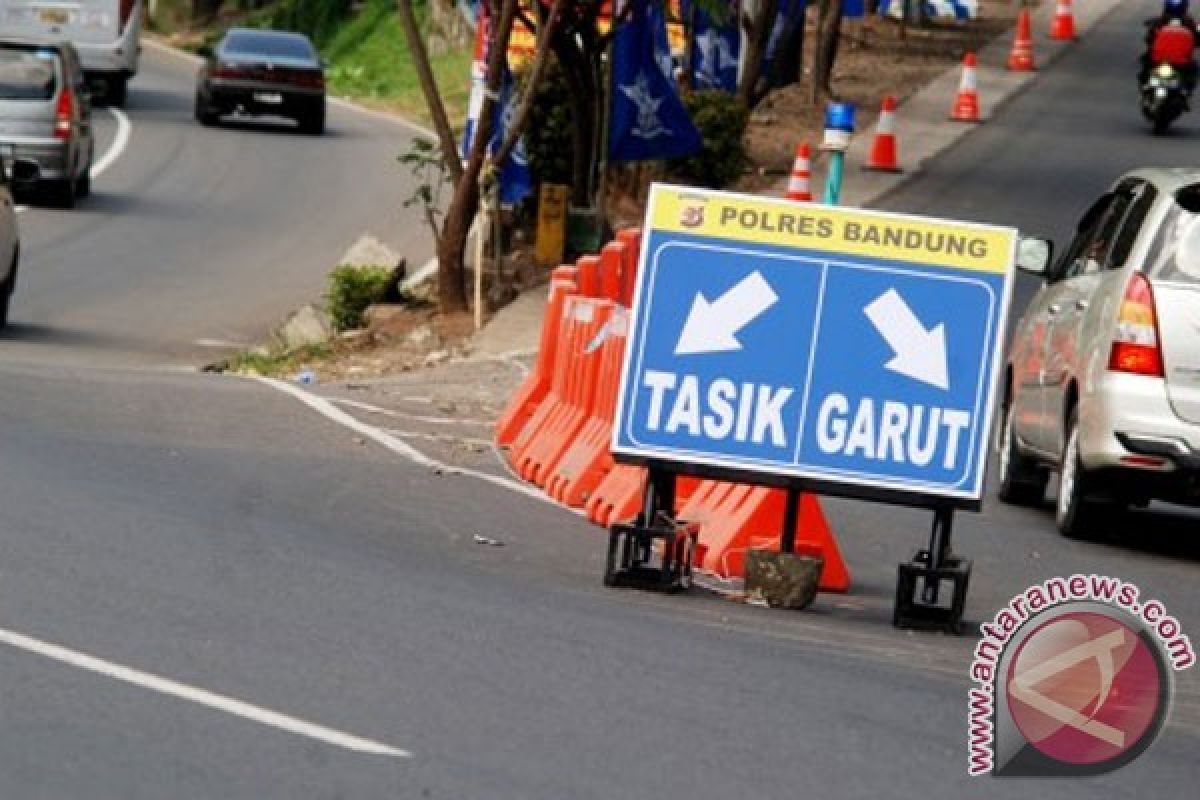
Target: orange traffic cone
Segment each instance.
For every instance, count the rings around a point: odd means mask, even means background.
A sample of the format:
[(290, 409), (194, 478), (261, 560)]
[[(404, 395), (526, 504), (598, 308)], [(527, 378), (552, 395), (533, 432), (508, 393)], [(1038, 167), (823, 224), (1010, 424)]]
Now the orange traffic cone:
[(793, 201), (810, 202), (814, 199), (811, 190), (811, 164), (810, 149), (808, 144), (801, 144), (797, 146), (793, 168), (789, 180), (786, 198)]
[(976, 74), (977, 62), (975, 53), (967, 53), (964, 58), (962, 75), (958, 92), (950, 116), (951, 120), (966, 122), (980, 122), (980, 113)]
[(1049, 36), (1052, 40), (1071, 41), (1076, 38), (1074, 20), (1071, 0), (1057, 0), (1052, 24)]
[(1017, 29), (1013, 45), (1008, 58), (1007, 67), (1009, 71), (1024, 72), (1032, 71), (1036, 69), (1034, 60), (1030, 13), (1028, 9), (1021, 9), (1017, 19)]
[(892, 172), (900, 172), (897, 154), (897, 140), (895, 132), (895, 115), (897, 104), (895, 97), (890, 94), (883, 98), (881, 111), (877, 123), (875, 135), (873, 139), (870, 152), (864, 168), (870, 170)]

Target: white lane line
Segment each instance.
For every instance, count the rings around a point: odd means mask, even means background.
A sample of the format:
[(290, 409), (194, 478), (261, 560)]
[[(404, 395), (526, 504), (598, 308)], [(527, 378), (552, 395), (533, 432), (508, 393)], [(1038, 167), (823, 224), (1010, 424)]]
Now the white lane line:
[(93, 163), (90, 173), (93, 179), (99, 177), (114, 163), (119, 159), (128, 145), (131, 136), (132, 126), (127, 115), (122, 111), (116, 108), (108, 107), (108, 111), (115, 119), (117, 123), (117, 132), (112, 143), (99, 160)]
[(217, 348), (224, 349), (245, 347), (244, 343), (218, 338), (200, 338), (193, 341), (194, 345), (205, 348)]
[(583, 511), (562, 506), (535, 487), (518, 480), (464, 467), (452, 466), (426, 455), (408, 443), (380, 429), (362, 422), (336, 406), (328, 400), (280, 380), (252, 375), (252, 379), (292, 396), (327, 418), (369, 439), (419, 465), (445, 474), (471, 477), (537, 500), (559, 509), (583, 516)]
[(299, 719), (218, 694), (114, 663), (12, 631), (0, 627), (0, 643), (81, 669), (194, 703), (271, 727), (317, 740), (355, 752), (404, 758), (412, 757), (410, 752)]
[(377, 414), (414, 421), (435, 424), (476, 426), (481, 427), (490, 427), (491, 423), (485, 420), (466, 418), (454, 418), (415, 414), (387, 409), (364, 402), (346, 398), (332, 397), (331, 401), (337, 404), (359, 409), (370, 413)]
[[(113, 116), (117, 123), (117, 132), (112, 143), (98, 161), (93, 162), (90, 172), (90, 177), (94, 179), (100, 176), (119, 159), (127, 147), (131, 136), (132, 126), (126, 114), (118, 109), (111, 107), (107, 109)], [(20, 205), (15, 207), (15, 211), (19, 213), (27, 211), (30, 206)]]

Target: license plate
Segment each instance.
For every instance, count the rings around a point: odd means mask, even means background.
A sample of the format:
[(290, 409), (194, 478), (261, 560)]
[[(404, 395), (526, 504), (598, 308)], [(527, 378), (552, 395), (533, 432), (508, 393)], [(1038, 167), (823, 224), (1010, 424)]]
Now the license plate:
[(253, 98), (255, 102), (264, 104), (275, 105), (282, 104), (283, 98), (280, 93), (254, 93)]
[(44, 24), (53, 25), (64, 25), (68, 23), (69, 19), (69, 14), (68, 10), (59, 8), (43, 8), (38, 11), (39, 20)]

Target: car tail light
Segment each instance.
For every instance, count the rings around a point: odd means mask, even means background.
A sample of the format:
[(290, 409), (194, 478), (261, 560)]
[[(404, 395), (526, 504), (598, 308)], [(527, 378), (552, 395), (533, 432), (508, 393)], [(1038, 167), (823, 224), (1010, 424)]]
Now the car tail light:
[(219, 62), (213, 68), (212, 73), (213, 77), (224, 79), (235, 79), (243, 77), (244, 71), (236, 65)]
[(74, 108), (74, 97), (70, 87), (64, 87), (57, 102), (54, 132), (55, 139), (68, 139), (72, 130), (72, 119)]
[(131, 16), (137, 0), (120, 0), (119, 7), (120, 23), (119, 30), (123, 33)]
[(1153, 294), (1149, 280), (1142, 273), (1135, 273), (1130, 279), (1118, 312), (1117, 329), (1110, 352), (1109, 367), (1111, 371), (1128, 373), (1153, 377), (1163, 377), (1164, 373)]

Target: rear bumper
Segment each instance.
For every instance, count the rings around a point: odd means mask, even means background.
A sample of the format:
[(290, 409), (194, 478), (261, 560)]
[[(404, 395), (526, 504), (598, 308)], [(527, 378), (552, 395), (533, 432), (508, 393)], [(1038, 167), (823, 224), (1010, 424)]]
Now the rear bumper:
[[(267, 85), (245, 84), (213, 81), (208, 86), (206, 101), (211, 108), (223, 113), (239, 109), (250, 114), (290, 117), (311, 113), (315, 110), (325, 108), (325, 91)], [(281, 103), (268, 103), (261, 100), (263, 95), (279, 95)]]
[(29, 161), (37, 164), (39, 172), (38, 180), (61, 180), (68, 177), (68, 148), (66, 142), (55, 139), (39, 140), (0, 141), (0, 144), (12, 145), (13, 149), (13, 159)]

